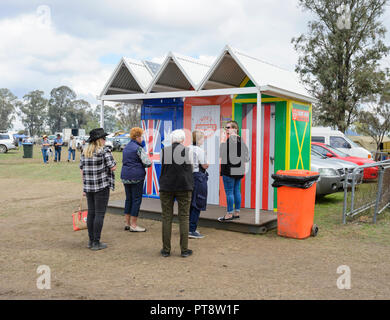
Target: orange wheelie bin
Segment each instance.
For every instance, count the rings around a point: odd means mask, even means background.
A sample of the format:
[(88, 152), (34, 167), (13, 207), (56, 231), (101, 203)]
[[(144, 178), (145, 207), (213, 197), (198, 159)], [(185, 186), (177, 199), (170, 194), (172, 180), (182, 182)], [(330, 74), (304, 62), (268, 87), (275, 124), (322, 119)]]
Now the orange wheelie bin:
[(277, 229), (278, 235), (291, 238), (304, 239), (310, 236), (316, 236), (318, 232), (318, 228), (314, 223), (314, 213), (316, 189), (316, 182), (319, 177), (319, 173), (306, 170), (280, 170), (271, 176), (274, 180), (273, 186), (278, 188), (277, 197)]

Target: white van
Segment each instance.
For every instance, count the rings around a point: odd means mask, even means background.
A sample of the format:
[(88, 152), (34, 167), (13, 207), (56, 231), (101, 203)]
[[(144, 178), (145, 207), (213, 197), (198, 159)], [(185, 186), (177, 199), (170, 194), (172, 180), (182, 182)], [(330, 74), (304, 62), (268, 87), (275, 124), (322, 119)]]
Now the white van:
[(327, 144), (351, 156), (359, 157), (369, 159), (372, 157), (370, 152), (355, 143), (348, 138), (341, 132), (336, 130), (332, 130), (331, 128), (321, 127), (312, 127), (311, 136), (311, 142), (318, 142)]

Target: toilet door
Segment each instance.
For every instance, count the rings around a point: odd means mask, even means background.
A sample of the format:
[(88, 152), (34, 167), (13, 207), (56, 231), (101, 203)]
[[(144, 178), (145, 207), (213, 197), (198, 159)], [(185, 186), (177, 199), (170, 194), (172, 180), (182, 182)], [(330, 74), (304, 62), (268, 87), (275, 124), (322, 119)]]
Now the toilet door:
[(219, 132), (220, 126), (220, 106), (192, 106), (192, 131), (197, 130), (203, 131), (205, 135), (205, 142), (202, 147), (206, 152), (209, 164), (210, 165), (207, 171), (209, 175), (208, 180), (208, 196), (207, 203), (212, 204), (219, 205), (219, 183), (220, 179), (219, 170), (219, 146), (220, 136)]

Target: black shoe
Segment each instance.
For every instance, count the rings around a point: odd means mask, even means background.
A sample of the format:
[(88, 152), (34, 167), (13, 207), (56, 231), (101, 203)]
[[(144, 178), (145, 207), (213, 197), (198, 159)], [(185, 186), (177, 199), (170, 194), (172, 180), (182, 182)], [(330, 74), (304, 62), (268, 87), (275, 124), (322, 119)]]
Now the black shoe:
[(169, 257), (170, 256), (170, 252), (164, 251), (166, 250), (161, 249), (161, 251), (160, 252), (163, 257)]
[(130, 229), (130, 226), (125, 226), (124, 230), (127, 231), (131, 230)]
[(100, 242), (93, 242), (91, 249), (91, 250), (98, 251), (96, 250), (101, 250), (107, 248), (107, 244)]
[(87, 248), (91, 249), (92, 247), (92, 241), (89, 241), (88, 244)]
[(191, 249), (187, 249), (187, 250), (181, 252), (181, 257), (182, 257), (184, 258), (189, 256), (192, 255), (193, 251)]

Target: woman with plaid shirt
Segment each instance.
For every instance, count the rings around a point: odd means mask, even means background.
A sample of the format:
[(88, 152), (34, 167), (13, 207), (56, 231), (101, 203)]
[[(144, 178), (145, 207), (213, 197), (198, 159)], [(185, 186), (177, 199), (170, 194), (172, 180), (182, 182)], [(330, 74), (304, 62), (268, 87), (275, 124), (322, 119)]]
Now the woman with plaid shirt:
[(90, 144), (83, 152), (80, 159), (80, 167), (83, 179), (83, 190), (87, 198), (88, 205), (87, 228), (88, 226), (89, 242), (88, 247), (92, 250), (99, 250), (104, 249), (108, 246), (104, 243), (100, 242), (100, 238), (109, 197), (110, 189), (114, 190), (115, 177), (114, 172), (116, 168), (116, 163), (109, 148), (105, 147), (105, 138), (108, 134), (104, 132), (104, 128), (93, 129), (90, 133), (90, 138), (86, 141)]

